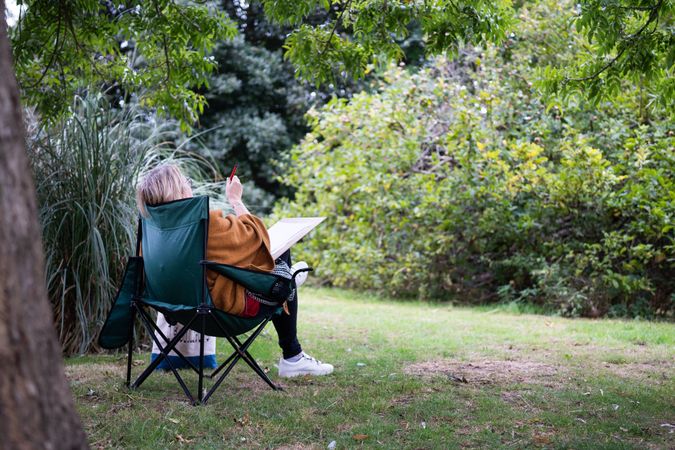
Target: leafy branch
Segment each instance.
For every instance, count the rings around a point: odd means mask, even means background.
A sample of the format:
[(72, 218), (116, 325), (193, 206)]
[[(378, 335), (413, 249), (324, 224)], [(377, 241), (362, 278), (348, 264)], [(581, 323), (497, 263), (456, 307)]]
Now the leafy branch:
[[(52, 68), (57, 58), (57, 55), (63, 50), (64, 40), (61, 36), (62, 19), (61, 14), (59, 14), (55, 33), (56, 35), (56, 40), (52, 51), (49, 57), (49, 61), (42, 72), (39, 78), (33, 83), (28, 86), (29, 89), (34, 89), (41, 85), (46, 76)], [(22, 28), (20, 26), (18, 30), (19, 39), (21, 39)], [(48, 40), (51, 40), (52, 35), (51, 34)], [(59, 1), (59, 7), (61, 4)]]
[[(601, 67), (591, 74), (583, 77), (574, 78), (566, 77), (563, 81), (563, 86), (570, 83), (580, 83), (592, 80), (598, 77), (604, 72), (611, 68), (621, 58), (628, 48), (634, 45), (638, 40), (638, 39), (652, 23), (658, 24), (659, 12), (664, 0), (660, 0), (652, 7), (619, 7), (622, 9), (628, 9), (634, 11), (649, 11), (650, 13), (647, 21), (643, 24), (641, 28), (634, 33), (625, 37), (626, 38), (619, 43), (620, 48), (616, 55)], [(656, 30), (656, 26), (652, 32), (652, 33)]]
[(330, 44), (338, 26), (342, 22), (342, 18), (346, 10), (351, 6), (352, 0), (348, 0), (344, 5), (335, 21), (334, 25), (325, 43), (323, 49), (318, 53), (322, 54), (326, 52)]
[[(162, 41), (163, 47), (164, 57), (166, 68), (166, 82), (169, 83), (171, 82), (171, 60), (170, 60), (166, 34), (163, 30), (162, 32)], [(160, 17), (166, 21), (166, 18), (162, 12), (156, 0), (153, 0), (153, 4), (155, 8), (158, 17)]]
[[(109, 85), (124, 86), (124, 94), (138, 93), (141, 103), (172, 115), (187, 128), (195, 122), (205, 103), (204, 97), (193, 90), (204, 85), (215, 65), (209, 55), (217, 40), (232, 38), (237, 31), (230, 19), (221, 11), (212, 11), (210, 3), (172, 0), (154, 0), (128, 7), (101, 0), (24, 0), (24, 8), (17, 25), (10, 30), (17, 74), (27, 103), (34, 105), (46, 120), (57, 120), (68, 108), (69, 102), (63, 100), (75, 95), (82, 88), (104, 89)], [(125, 56), (119, 39), (135, 43), (133, 53), (141, 56), (140, 64), (133, 64)]]

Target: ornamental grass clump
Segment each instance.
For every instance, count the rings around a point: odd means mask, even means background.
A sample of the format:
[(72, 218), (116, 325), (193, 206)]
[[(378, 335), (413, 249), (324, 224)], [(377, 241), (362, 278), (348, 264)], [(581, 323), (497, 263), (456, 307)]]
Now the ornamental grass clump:
[(109, 310), (125, 260), (132, 250), (136, 232), (135, 181), (145, 166), (159, 160), (168, 151), (164, 143), (171, 140), (167, 130), (137, 108), (111, 109), (102, 98), (76, 98), (68, 115), (57, 123), (34, 130), (28, 145), (36, 183), (46, 260), (46, 281), (59, 338), (65, 354), (83, 353), (93, 349), (98, 332)]
[(119, 277), (124, 258), (128, 253), (134, 238), (134, 223), (137, 212), (134, 207), (134, 182), (152, 146), (153, 132), (149, 136), (133, 110), (115, 111), (104, 107), (97, 99), (77, 98), (67, 117), (50, 127), (39, 130), (30, 143), (30, 154), (34, 172), (45, 248), (47, 285), (59, 337), (65, 354), (86, 352), (94, 346), (95, 333), (110, 308), (114, 280)]
[(183, 150), (193, 137), (186, 137), (179, 129), (178, 122), (164, 119), (159, 120), (156, 115), (133, 104), (113, 109), (106, 100), (100, 97), (76, 98), (67, 116), (50, 126), (30, 127), (29, 153), (35, 178), (46, 260), (46, 281), (56, 327), (65, 354), (84, 353), (97, 349), (96, 340), (114, 299), (126, 260), (135, 250), (138, 212), (135, 201), (135, 187), (138, 179), (146, 171), (160, 163), (170, 161), (177, 164), (195, 183), (194, 194), (212, 196), (212, 206), (226, 209), (230, 207), (224, 201), (224, 181), (215, 181), (222, 178), (210, 159)]

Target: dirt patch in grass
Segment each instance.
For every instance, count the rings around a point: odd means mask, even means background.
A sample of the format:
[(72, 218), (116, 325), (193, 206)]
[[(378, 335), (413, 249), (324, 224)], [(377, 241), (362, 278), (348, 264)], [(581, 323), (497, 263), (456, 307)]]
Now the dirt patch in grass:
[(564, 368), (539, 362), (507, 360), (474, 360), (470, 362), (463, 362), (441, 359), (412, 364), (404, 369), (405, 374), (425, 377), (446, 376), (452, 380), (461, 383), (465, 381), (469, 384), (503, 384), (522, 383), (548, 385), (559, 385), (560, 377), (567, 372)]
[(389, 407), (396, 407), (405, 406), (409, 405), (418, 400), (418, 396), (410, 394), (406, 394), (401, 396), (396, 397), (389, 401)]
[(106, 381), (123, 381), (126, 376), (126, 367), (118, 364), (110, 363), (105, 363), (101, 364), (89, 364), (67, 365), (65, 368), (65, 373), (67, 378), (70, 382), (75, 384), (88, 383), (96, 383)]
[[(580, 366), (574, 363), (566, 364), (562, 363), (554, 364), (536, 361), (511, 358), (503, 359), (491, 359), (475, 357), (468, 361), (462, 361), (443, 359), (426, 361), (409, 365), (404, 370), (405, 374), (426, 377), (446, 376), (451, 380), (461, 384), (465, 379), (467, 384), (506, 384), (521, 383), (541, 385), (549, 387), (557, 387), (570, 378)], [(624, 361), (619, 362), (597, 361), (586, 361), (585, 366), (589, 365), (625, 379), (649, 381), (657, 384), (672, 383), (675, 378), (675, 362), (659, 360), (644, 362), (636, 362)]]
[(603, 362), (602, 367), (613, 375), (618, 376), (622, 378), (648, 380), (651, 382), (659, 384), (666, 383), (672, 383), (675, 378), (675, 363), (668, 361), (652, 361), (641, 363), (615, 363)]
[(314, 444), (310, 444), (296, 443), (297, 444), (284, 445), (280, 447), (278, 447), (274, 450), (317, 450), (323, 448), (319, 446)]

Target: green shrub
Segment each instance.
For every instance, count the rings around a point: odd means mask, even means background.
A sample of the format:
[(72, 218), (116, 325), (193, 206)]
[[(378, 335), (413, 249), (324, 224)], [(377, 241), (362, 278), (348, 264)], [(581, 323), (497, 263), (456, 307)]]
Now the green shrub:
[[(384, 77), (377, 92), (357, 94), (349, 102), (336, 99), (308, 116), (312, 130), (293, 152), (293, 167), (287, 179), (297, 190), (295, 198), (278, 206), (278, 214), (325, 215), (328, 219), (305, 244), (303, 257), (313, 260), (323, 281), (341, 286), (365, 288), (425, 298), (447, 296), (469, 301), (526, 301), (551, 306), (568, 315), (672, 315), (675, 284), (675, 176), (675, 133), (670, 116), (653, 117), (640, 126), (640, 91), (627, 85), (626, 94), (612, 103), (593, 107), (581, 104), (563, 111), (545, 106), (532, 88), (531, 39), (556, 39), (555, 30), (541, 30), (525, 23), (522, 33), (501, 48), (467, 49), (454, 61), (440, 59), (415, 75), (394, 67)], [(544, 3), (523, 14), (528, 17), (543, 13), (552, 5)]]

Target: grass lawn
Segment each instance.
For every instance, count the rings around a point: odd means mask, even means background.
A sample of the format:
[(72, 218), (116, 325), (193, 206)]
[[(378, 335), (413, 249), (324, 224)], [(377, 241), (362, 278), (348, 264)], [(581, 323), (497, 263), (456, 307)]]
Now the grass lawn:
[[(380, 299), (352, 292), (306, 288), (301, 294), (299, 335), (305, 351), (336, 366), (335, 374), (326, 377), (279, 380), (274, 366), (279, 356), (275, 331), (270, 324), (251, 351), (263, 367), (269, 367), (272, 379), (284, 385), (285, 392), (274, 392), (241, 362), (205, 406), (191, 407), (171, 374), (154, 374), (135, 392), (124, 387), (125, 358), (122, 354), (68, 358), (66, 370), (91, 446), (107, 448), (262, 448), (311, 449), (368, 447), (392, 449), (503, 448), (664, 448), (675, 449), (675, 324), (634, 321), (571, 320), (554, 317), (511, 313), (503, 309), (467, 308)], [(149, 357), (147, 352), (134, 355), (136, 376)], [(219, 340), (219, 355), (230, 350)], [(197, 379), (187, 374), (192, 389)]]

